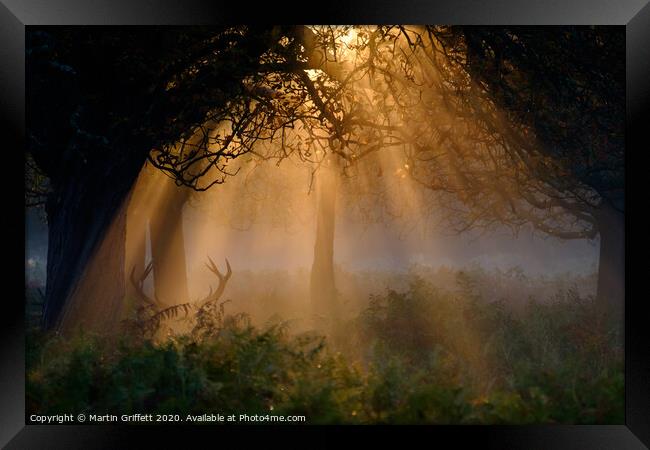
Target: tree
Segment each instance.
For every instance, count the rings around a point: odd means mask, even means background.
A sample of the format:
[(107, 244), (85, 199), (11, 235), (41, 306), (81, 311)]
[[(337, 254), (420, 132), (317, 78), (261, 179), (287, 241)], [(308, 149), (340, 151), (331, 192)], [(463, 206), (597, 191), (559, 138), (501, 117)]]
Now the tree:
[(625, 41), (623, 32), (609, 27), (586, 27), (525, 29), (520, 27), (500, 29), (468, 27), (440, 34), (443, 42), (460, 39), (466, 54), (461, 66), (471, 78), (471, 89), (462, 91), (463, 103), (482, 123), (484, 130), (498, 136), (498, 145), (510, 167), (523, 167), (513, 172), (512, 189), (500, 189), (499, 197), (511, 204), (502, 220), (516, 224), (529, 223), (544, 233), (561, 238), (594, 238), (598, 233), (601, 245), (597, 301), (616, 323), (622, 324), (622, 309), (624, 298), (624, 171)]
[[(51, 183), (46, 207), (50, 232), (44, 326), (66, 329), (75, 324), (111, 329), (117, 319), (125, 287), (124, 279), (126, 220), (126, 201), (145, 159), (179, 183), (200, 191), (222, 182), (228, 174), (228, 162), (253, 150), (252, 145), (282, 137), (300, 121), (310, 125), (322, 123), (322, 118), (315, 116), (316, 107), (306, 100), (315, 86), (305, 84), (308, 59), (296, 36), (302, 27), (226, 27), (208, 28), (113, 31), (79, 28), (33, 30), (28, 35), (28, 103), (29, 154)], [(299, 154), (310, 155), (306, 145)], [(228, 133), (212, 132), (218, 129), (228, 128)], [(286, 152), (289, 147), (281, 146), (279, 152)], [(199, 135), (199, 145), (191, 143)], [(298, 146), (303, 137), (296, 135)]]
[(402, 116), (412, 117), (409, 124), (395, 124), (394, 131), (406, 144), (404, 152), (410, 177), (422, 186), (440, 193), (437, 199), (447, 212), (452, 226), (461, 232), (473, 227), (510, 226), (515, 230), (531, 225), (543, 234), (565, 239), (592, 239), (600, 235), (601, 247), (597, 301), (617, 324), (621, 324), (624, 293), (624, 38), (622, 31), (606, 27), (558, 27), (546, 28), (514, 27), (392, 27), (407, 44), (398, 60), (375, 55), (373, 65), (395, 85), (391, 91)]
[[(519, 28), (497, 30), (468, 28), (463, 30), (468, 54), (467, 68), (473, 79), (483, 84), (495, 103), (519, 129), (530, 129), (537, 144), (534, 149), (526, 148), (527, 154), (550, 158), (558, 162), (559, 170), (535, 174), (562, 194), (561, 198), (549, 195), (546, 202), (537, 202), (531, 198), (527, 201), (537, 208), (558, 207), (587, 226), (580, 232), (574, 232), (577, 237), (591, 237), (597, 232), (600, 237), (600, 262), (597, 298), (602, 308), (621, 324), (623, 320), (624, 282), (624, 217), (625, 205), (624, 184), (625, 36), (622, 30), (609, 27), (574, 27), (561, 30), (536, 29), (532, 31)], [(560, 237), (574, 237), (550, 228), (542, 230)]]
[[(259, 67), (261, 55), (278, 40), (272, 28), (239, 27), (138, 30), (111, 30), (80, 27), (32, 30), (27, 33), (28, 153), (51, 183), (46, 206), (49, 229), (48, 267), (44, 321), (47, 328), (65, 328), (79, 318), (87, 324), (110, 328), (115, 320), (124, 291), (124, 257), (125, 199), (152, 148), (160, 149), (190, 134), (208, 118), (221, 115), (246, 94), (241, 81)], [(77, 313), (65, 315), (71, 320), (63, 321), (63, 313), (72, 304)], [(92, 280), (92, 291), (78, 284)]]

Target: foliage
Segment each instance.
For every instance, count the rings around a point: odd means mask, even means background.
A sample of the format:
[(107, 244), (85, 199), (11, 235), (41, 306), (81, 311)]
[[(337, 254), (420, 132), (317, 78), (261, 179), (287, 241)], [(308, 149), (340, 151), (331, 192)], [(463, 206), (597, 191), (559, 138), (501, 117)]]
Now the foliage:
[[(144, 336), (125, 334), (113, 338), (84, 334), (69, 338), (32, 332), (28, 338), (27, 410), (34, 413), (80, 412), (104, 414), (153, 413), (192, 414), (228, 413), (305, 415), (310, 423), (622, 423), (624, 407), (622, 354), (603, 330), (591, 298), (581, 297), (569, 289), (546, 301), (529, 300), (524, 307), (515, 311), (502, 301), (492, 302), (479, 296), (436, 288), (422, 278), (413, 276), (407, 289), (372, 296), (363, 312), (343, 325), (346, 339), (336, 336), (322, 337), (314, 333), (293, 334), (285, 322), (263, 327), (253, 326), (246, 314), (227, 315), (223, 302), (201, 312), (202, 316), (193, 318), (190, 331), (154, 341)], [(468, 285), (468, 273), (462, 274), (464, 285)]]
[[(473, 406), (461, 411), (449, 410), (447, 417), (465, 422), (530, 423), (546, 422), (571, 423), (603, 423), (622, 422), (624, 405), (622, 350), (611, 332), (607, 332), (604, 318), (598, 315), (593, 298), (582, 298), (570, 289), (545, 302), (530, 299), (521, 310), (512, 310), (503, 301), (487, 302), (477, 296), (452, 294), (436, 290), (422, 279), (415, 278), (406, 293), (388, 291), (385, 295), (372, 297), (369, 307), (361, 317), (362, 340), (371, 352), (365, 359), (397, 359), (403, 367), (416, 368), (413, 372), (415, 381), (423, 374), (429, 375), (429, 383), (401, 381), (407, 386), (439, 389), (451, 380), (457, 384), (448, 386), (445, 396), (455, 392), (454, 402), (468, 401)], [(424, 391), (416, 395), (439, 395), (438, 391)], [(408, 380), (410, 375), (401, 375), (402, 380)]]

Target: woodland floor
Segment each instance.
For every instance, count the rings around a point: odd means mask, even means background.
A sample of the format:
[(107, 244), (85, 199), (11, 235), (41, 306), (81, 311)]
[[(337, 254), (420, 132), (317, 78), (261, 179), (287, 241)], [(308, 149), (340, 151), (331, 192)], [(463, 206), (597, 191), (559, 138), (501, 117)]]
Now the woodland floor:
[(595, 311), (592, 298), (564, 288), (546, 300), (520, 299), (514, 308), (511, 300), (485, 298), (475, 290), (450, 291), (438, 288), (422, 277), (412, 276), (404, 290), (387, 290), (365, 299), (360, 312), (321, 332), (296, 332), (286, 322), (255, 324), (244, 314), (229, 313), (227, 303), (192, 321), (191, 332), (173, 336), (147, 335), (137, 322), (126, 322), (126, 332), (118, 338), (83, 334), (68, 339), (49, 335), (32, 326), (27, 338), (27, 413), (168, 414), (257, 414), (306, 415), (306, 423), (527, 424), (531, 423), (624, 424), (624, 368), (622, 351)]

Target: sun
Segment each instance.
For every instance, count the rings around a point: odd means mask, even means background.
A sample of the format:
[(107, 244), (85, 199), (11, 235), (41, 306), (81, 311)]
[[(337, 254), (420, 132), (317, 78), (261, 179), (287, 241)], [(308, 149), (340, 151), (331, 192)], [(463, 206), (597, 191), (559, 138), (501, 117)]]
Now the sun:
[(349, 50), (352, 45), (356, 42), (358, 34), (358, 30), (354, 27), (348, 27), (344, 33), (339, 36), (338, 41), (343, 44), (344, 50)]

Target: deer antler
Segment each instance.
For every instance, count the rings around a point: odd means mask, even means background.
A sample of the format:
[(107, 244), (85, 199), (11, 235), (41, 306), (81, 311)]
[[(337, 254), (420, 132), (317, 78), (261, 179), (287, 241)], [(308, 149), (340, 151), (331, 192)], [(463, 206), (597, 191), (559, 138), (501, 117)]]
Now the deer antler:
[(212, 259), (208, 255), (208, 263), (206, 263), (206, 267), (217, 276), (219, 280), (219, 284), (216, 291), (213, 294), (211, 285), (210, 288), (210, 292), (208, 295), (198, 302), (200, 308), (211, 302), (216, 302), (222, 295), (225, 289), (226, 285), (232, 274), (232, 270), (227, 258), (225, 259), (226, 263), (227, 270), (225, 275), (221, 273)]
[(130, 278), (131, 282), (135, 289), (136, 294), (140, 300), (152, 306), (158, 307), (162, 307), (164, 306), (157, 296), (156, 294), (154, 300), (148, 296), (144, 293), (143, 287), (144, 281), (148, 276), (151, 272), (153, 268), (153, 261), (150, 261), (143, 272), (139, 278), (136, 278), (135, 273), (135, 265), (131, 271)]

